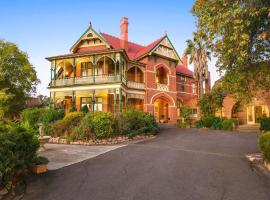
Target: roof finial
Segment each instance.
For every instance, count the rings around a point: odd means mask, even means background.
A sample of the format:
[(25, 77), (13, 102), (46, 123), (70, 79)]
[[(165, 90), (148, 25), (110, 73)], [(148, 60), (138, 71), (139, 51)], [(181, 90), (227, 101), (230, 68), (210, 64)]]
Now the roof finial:
[(167, 31), (165, 29), (164, 34), (164, 36), (167, 36)]
[(92, 28), (92, 24), (90, 20), (89, 25), (89, 27)]

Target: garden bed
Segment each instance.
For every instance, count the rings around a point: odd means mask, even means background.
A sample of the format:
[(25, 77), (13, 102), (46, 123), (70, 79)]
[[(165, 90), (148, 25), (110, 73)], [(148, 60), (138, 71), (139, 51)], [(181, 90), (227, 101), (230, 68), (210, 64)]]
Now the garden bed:
[(50, 138), (49, 143), (60, 144), (64, 144), (81, 145), (85, 145), (89, 146), (94, 145), (109, 145), (120, 144), (134, 141), (138, 141), (152, 138), (155, 136), (153, 135), (137, 135), (132, 138), (126, 137), (128, 136), (118, 136), (102, 139), (97, 139), (93, 140), (91, 139), (87, 141), (77, 140), (79, 141), (70, 141), (64, 138), (58, 137), (54, 137)]

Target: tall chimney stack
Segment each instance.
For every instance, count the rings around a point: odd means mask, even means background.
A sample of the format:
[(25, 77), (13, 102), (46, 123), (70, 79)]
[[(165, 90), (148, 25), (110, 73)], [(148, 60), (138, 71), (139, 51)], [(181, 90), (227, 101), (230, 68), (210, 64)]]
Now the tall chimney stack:
[(185, 68), (188, 68), (188, 58), (186, 53), (183, 53), (182, 55), (182, 59), (183, 65)]
[(129, 18), (126, 17), (122, 18), (122, 19), (120, 23), (120, 47), (126, 50), (127, 52), (128, 50), (128, 19)]

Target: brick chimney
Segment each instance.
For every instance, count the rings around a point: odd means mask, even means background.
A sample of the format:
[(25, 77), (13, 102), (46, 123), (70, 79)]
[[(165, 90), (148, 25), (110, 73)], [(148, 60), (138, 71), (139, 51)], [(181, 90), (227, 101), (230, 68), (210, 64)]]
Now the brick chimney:
[(183, 65), (185, 68), (188, 68), (188, 58), (186, 54), (187, 53), (183, 53), (182, 55), (182, 59)]
[(120, 47), (126, 50), (127, 52), (128, 50), (128, 19), (129, 18), (126, 17), (122, 18), (122, 19), (120, 23)]

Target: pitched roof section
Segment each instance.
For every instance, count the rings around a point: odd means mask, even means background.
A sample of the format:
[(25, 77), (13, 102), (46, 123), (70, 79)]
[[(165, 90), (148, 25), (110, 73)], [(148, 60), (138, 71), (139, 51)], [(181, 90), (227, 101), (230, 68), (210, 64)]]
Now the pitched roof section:
[[(120, 38), (104, 33), (100, 33), (105, 39), (112, 47), (114, 49), (121, 49), (120, 42)], [(132, 42), (128, 42), (128, 51), (127, 53), (130, 59), (134, 59), (136, 55), (136, 53), (142, 49), (146, 48), (143, 46)]]
[[(78, 49), (83, 49), (80, 51), (85, 52), (87, 52), (87, 48), (89, 51), (91, 48), (96, 49), (94, 48), (101, 49), (100, 46), (103, 46), (103, 49), (108, 49), (110, 48), (110, 44), (104, 39), (102, 35), (98, 33), (93, 29), (91, 25), (89, 27), (76, 42), (71, 48), (70, 51), (74, 53), (76, 53)], [(95, 39), (99, 41), (99, 43), (95, 43)]]
[(178, 72), (178, 73), (190, 76), (193, 76), (193, 72), (186, 67), (182, 66), (184, 65), (179, 65), (177, 66), (176, 67), (176, 72)]
[(142, 49), (136, 53), (135, 58), (137, 58), (141, 57), (146, 54), (148, 53), (155, 47), (163, 40), (164, 36), (160, 38), (146, 46)]
[[(97, 33), (90, 25), (89, 27), (70, 49), (71, 52), (74, 53), (92, 52), (100, 50), (113, 49), (115, 50), (122, 49), (120, 45), (120, 38), (110, 35), (106, 33)], [(176, 58), (176, 59), (180, 60), (177, 53), (171, 43), (166, 34), (164, 36), (160, 38), (146, 46), (131, 42), (128, 42), (128, 51), (126, 52), (128, 56), (131, 60), (136, 60), (141, 58), (149, 54), (156, 53), (161, 54), (155, 51), (161, 46), (164, 47), (164, 40), (169, 41), (169, 43), (171, 47), (171, 49), (174, 53), (176, 55), (174, 59)], [(99, 40), (99, 42), (95, 44), (95, 40)]]

